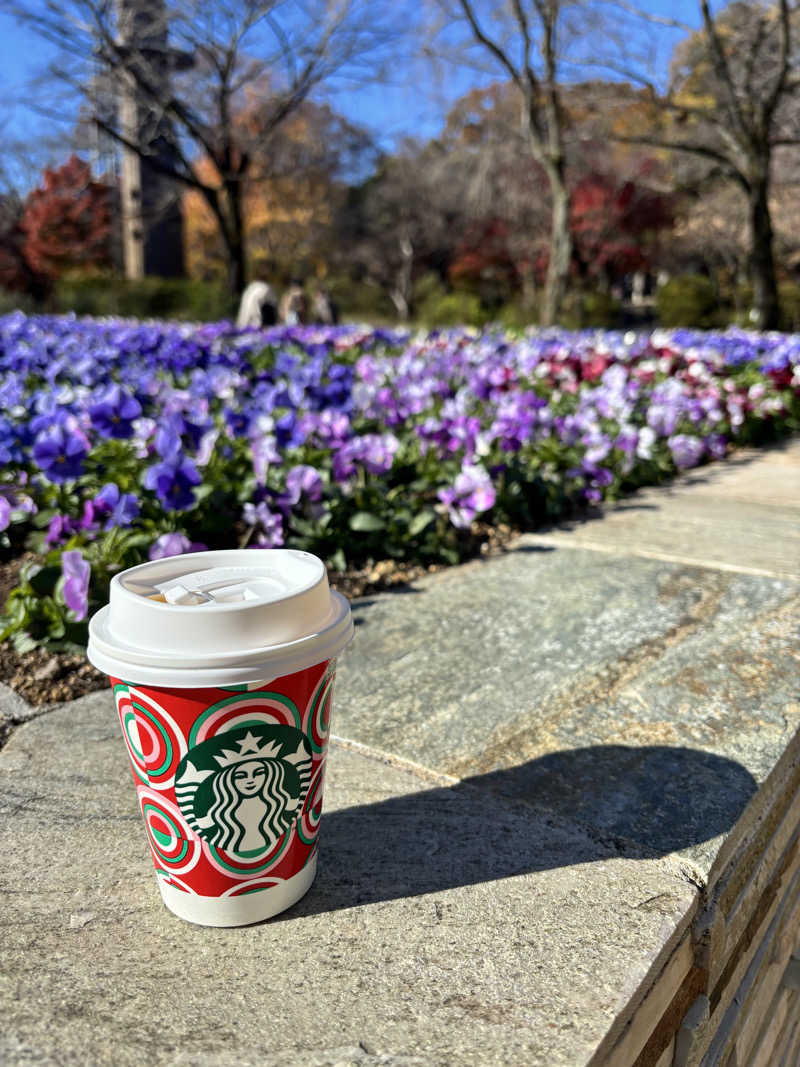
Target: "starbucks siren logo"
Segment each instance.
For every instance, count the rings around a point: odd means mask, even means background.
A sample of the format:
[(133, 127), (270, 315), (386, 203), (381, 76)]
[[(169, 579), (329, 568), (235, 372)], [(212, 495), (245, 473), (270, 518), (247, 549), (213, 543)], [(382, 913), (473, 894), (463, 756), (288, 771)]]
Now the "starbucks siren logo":
[(312, 758), (310, 744), (303, 732), (291, 726), (252, 722), (217, 735), (191, 748), (178, 766), (175, 778), (175, 792), (180, 810), (193, 830), (211, 844), (228, 852), (252, 856), (270, 850), (297, 819), (302, 811), (311, 778)]

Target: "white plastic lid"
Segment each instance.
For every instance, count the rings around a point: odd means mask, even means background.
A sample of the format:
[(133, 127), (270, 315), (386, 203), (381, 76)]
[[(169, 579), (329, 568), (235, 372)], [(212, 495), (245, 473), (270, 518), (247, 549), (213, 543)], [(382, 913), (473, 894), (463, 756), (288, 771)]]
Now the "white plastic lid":
[(102, 672), (127, 681), (181, 688), (226, 685), (270, 680), (336, 657), (352, 637), (353, 627), (348, 601), (330, 590), (323, 561), (308, 553), (289, 549), (250, 549), (193, 553), (145, 563), (117, 574), (110, 583), (109, 604), (94, 615), (89, 624), (88, 660)]

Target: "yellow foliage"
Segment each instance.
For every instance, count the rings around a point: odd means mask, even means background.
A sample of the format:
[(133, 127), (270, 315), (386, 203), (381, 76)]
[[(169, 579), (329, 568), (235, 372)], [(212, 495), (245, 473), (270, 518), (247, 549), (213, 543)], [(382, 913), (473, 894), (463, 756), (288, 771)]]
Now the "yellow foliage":
[[(243, 187), (243, 214), (248, 254), (251, 265), (262, 268), (266, 264), (298, 263), (313, 254), (316, 236), (331, 224), (335, 182), (324, 169), (305, 166), (300, 172), (281, 175), (270, 173), (272, 162), (268, 148), (264, 146), (252, 163)], [(189, 277), (206, 280), (224, 275), (226, 262), (217, 220), (202, 193), (196, 190), (188, 190), (183, 198), (185, 260)], [(294, 143), (301, 146), (319, 134), (313, 122), (313, 108), (309, 105), (306, 113), (297, 112), (284, 123), (281, 130), (284, 145)], [(220, 176), (212, 160), (206, 157), (197, 162), (195, 169), (201, 181), (224, 195)], [(246, 113), (240, 121), (246, 126), (248, 118)]]

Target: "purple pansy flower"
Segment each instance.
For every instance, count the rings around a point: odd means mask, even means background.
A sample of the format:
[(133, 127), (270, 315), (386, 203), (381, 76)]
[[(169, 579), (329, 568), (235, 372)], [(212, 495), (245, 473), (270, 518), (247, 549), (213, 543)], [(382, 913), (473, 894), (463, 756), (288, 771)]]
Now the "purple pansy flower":
[(705, 453), (705, 445), (702, 439), (685, 434), (678, 434), (668, 438), (667, 443), (670, 449), (673, 460), (679, 469), (687, 469), (697, 466)]
[(321, 500), (323, 489), (323, 480), (316, 469), (308, 465), (297, 465), (288, 471), (286, 477), (286, 497), (292, 505), (298, 503), (302, 495), (315, 504)]
[(169, 532), (159, 536), (149, 550), (149, 560), (156, 560), (187, 553), (205, 551), (208, 546), (199, 542), (191, 542), (187, 536), (179, 532)]
[(275, 437), (268, 433), (251, 440), (251, 452), (254, 472), (258, 485), (265, 485), (270, 464), (281, 464), (281, 453), (277, 450)]
[[(36, 513), (37, 509), (33, 501), (27, 494), (19, 492), (16, 488), (8, 486), (0, 486), (0, 531), (5, 530), (10, 524), (12, 514), (16, 511), (31, 515)], [(26, 484), (27, 476), (23, 473), (18, 480), (20, 485)]]
[(726, 455), (727, 449), (727, 440), (724, 434), (711, 434), (705, 438), (706, 447), (710, 456), (714, 459), (722, 459)]
[(190, 459), (183, 457), (175, 460), (165, 461), (147, 469), (144, 473), (143, 480), (144, 487), (153, 490), (164, 507), (170, 510), (187, 510), (195, 505), (195, 497), (191, 487), (201, 484), (202, 478), (195, 465)]
[(179, 413), (173, 413), (160, 423), (156, 431), (154, 442), (155, 450), (162, 460), (169, 462), (177, 460), (181, 455), (183, 444), (181, 436), (185, 429), (185, 421)]
[(46, 543), (51, 547), (59, 544), (69, 539), (80, 527), (80, 523), (66, 515), (56, 513), (50, 520), (47, 534), (45, 538)]
[(106, 483), (91, 502), (95, 513), (104, 516), (108, 516), (104, 526), (106, 530), (117, 527), (122, 528), (130, 526), (139, 515), (140, 507), (135, 494), (129, 493), (122, 493), (116, 483)]
[(91, 569), (90, 565), (78, 549), (63, 552), (61, 557), (62, 573), (64, 578), (63, 589), (63, 597), (68, 608), (74, 612), (76, 621), (85, 620), (88, 610), (88, 592)]
[(133, 434), (133, 421), (142, 414), (142, 408), (138, 400), (116, 383), (111, 383), (88, 409), (93, 425), (102, 436), (123, 439), (130, 438)]
[(475, 465), (465, 465), (455, 480), (453, 486), (442, 489), (437, 493), (438, 499), (446, 506), (451, 523), (458, 528), (468, 528), (478, 514), (487, 511), (494, 505), (496, 496), (494, 487), (488, 474), (483, 468)]
[(63, 425), (56, 425), (36, 436), (32, 452), (34, 461), (51, 482), (62, 483), (79, 477), (83, 470), (83, 462), (89, 451), (88, 441), (81, 432), (68, 429)]
[(246, 523), (253, 528), (254, 534), (253, 542), (255, 546), (267, 548), (279, 547), (284, 544), (283, 529), (283, 520), (280, 514), (271, 510), (265, 500), (257, 504), (249, 502), (244, 505), (243, 516)]
[(395, 455), (400, 446), (400, 442), (394, 434), (388, 432), (381, 434), (365, 434), (354, 438), (345, 445), (342, 451), (347, 453), (350, 459), (361, 463), (367, 472), (375, 474), (382, 474), (391, 469)]

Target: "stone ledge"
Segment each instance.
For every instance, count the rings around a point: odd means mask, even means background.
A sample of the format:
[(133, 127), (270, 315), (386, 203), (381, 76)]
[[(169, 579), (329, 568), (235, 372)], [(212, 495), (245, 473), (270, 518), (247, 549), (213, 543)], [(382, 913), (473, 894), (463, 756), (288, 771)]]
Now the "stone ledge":
[[(7, 1008), (0, 1048), (12, 1063), (139, 1063), (145, 1056), (160, 1064), (339, 1064), (528, 1064), (606, 1067), (794, 1067), (800, 1060), (800, 1016), (795, 963), (800, 905), (800, 711), (796, 646), (800, 440), (699, 472), (612, 509), (603, 521), (521, 542), (513, 553), (423, 579), (404, 594), (383, 595), (357, 605), (358, 640), (341, 662), (334, 726), (348, 740), (332, 750), (319, 879), (307, 898), (277, 920), (246, 930), (202, 930), (180, 923), (160, 906), (110, 698), (97, 693), (18, 728), (0, 759), (0, 836), (5, 846), (9, 966), (1, 980)], [(166, 1004), (166, 1024), (150, 1008)]]
[[(172, 917), (160, 903), (110, 694), (93, 694), (18, 729), (0, 756), (0, 834), (7, 862), (1, 877), (6, 901), (3, 1055), (8, 1063), (179, 1063), (241, 1049), (244, 1061), (275, 1062), (275, 1049), (292, 1053), (282, 1062), (327, 1063), (330, 1050), (362, 1047), (367, 1064), (525, 1063), (569, 1067), (588, 1061), (603, 1038), (646, 993), (674, 953), (695, 912), (698, 893), (671, 860), (627, 859), (568, 820), (468, 786), (434, 786), (415, 775), (335, 745), (331, 752), (319, 878), (307, 897), (282, 917), (256, 927), (228, 931), (193, 927)], [(143, 1008), (161, 1004), (164, 1022)]]

